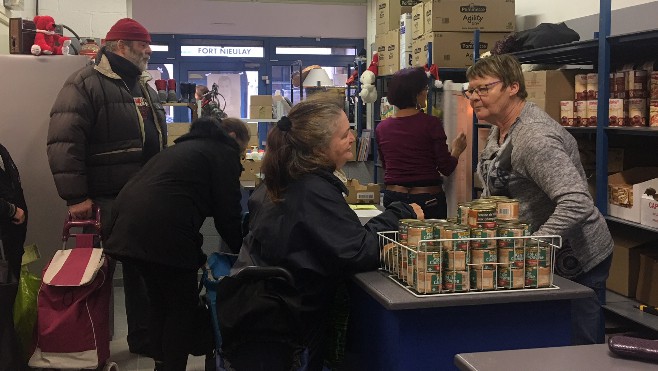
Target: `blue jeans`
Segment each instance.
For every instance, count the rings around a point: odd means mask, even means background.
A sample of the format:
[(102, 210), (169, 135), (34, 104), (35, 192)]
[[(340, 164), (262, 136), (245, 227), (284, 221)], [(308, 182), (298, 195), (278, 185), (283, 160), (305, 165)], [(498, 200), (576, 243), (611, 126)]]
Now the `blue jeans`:
[(384, 198), (383, 205), (386, 207), (395, 201), (400, 201), (407, 204), (416, 203), (423, 209), (425, 219), (445, 219), (447, 216), (447, 206), (445, 193), (431, 194), (411, 194), (384, 190)]
[(594, 295), (587, 298), (573, 300), (571, 312), (572, 322), (572, 345), (598, 344), (605, 343), (605, 319), (602, 307), (606, 302), (606, 280), (609, 274), (609, 269), (611, 264), (612, 254), (600, 263), (589, 271), (577, 276), (571, 280), (594, 290)]

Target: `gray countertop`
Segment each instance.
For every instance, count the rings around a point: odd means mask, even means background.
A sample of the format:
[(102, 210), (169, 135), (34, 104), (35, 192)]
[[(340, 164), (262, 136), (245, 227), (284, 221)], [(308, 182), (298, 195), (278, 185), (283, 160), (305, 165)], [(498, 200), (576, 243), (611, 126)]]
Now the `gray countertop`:
[(560, 289), (508, 290), (503, 290), (492, 292), (473, 292), (458, 294), (449, 294), (421, 297), (417, 297), (412, 294), (394, 282), (381, 271), (373, 271), (356, 274), (354, 278), (355, 283), (369, 294), (377, 301), (388, 310), (398, 310), (447, 307), (522, 302), (577, 299), (593, 295), (593, 291), (586, 287), (558, 276), (554, 276), (554, 284)]
[(622, 370), (658, 370), (658, 364), (636, 360), (620, 358), (609, 351), (607, 344), (589, 345), (542, 348), (456, 354), (455, 359), (455, 364), (461, 371), (497, 371), (520, 370), (544, 371), (565, 370), (591, 371)]

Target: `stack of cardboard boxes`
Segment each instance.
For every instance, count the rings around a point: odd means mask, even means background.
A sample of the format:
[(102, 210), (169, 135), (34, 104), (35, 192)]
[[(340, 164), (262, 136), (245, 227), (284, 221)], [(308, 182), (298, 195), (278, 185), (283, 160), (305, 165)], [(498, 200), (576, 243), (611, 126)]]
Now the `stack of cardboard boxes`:
[(515, 30), (515, 0), (489, 0), (478, 2), (470, 0), (430, 0), (425, 2), (410, 0), (377, 0), (378, 12), (375, 42), (379, 58), (379, 75), (391, 75), (400, 69), (412, 66), (424, 66), (427, 62), (428, 52), (427, 43), (432, 42), (432, 62), (441, 68), (464, 68), (471, 65), (474, 57), (474, 30), (481, 30), (479, 49), (481, 53), (491, 50), (497, 41), (502, 40), (506, 35)]
[(273, 97), (270, 95), (251, 95), (250, 98), (249, 114), (249, 118), (254, 119), (273, 119)]

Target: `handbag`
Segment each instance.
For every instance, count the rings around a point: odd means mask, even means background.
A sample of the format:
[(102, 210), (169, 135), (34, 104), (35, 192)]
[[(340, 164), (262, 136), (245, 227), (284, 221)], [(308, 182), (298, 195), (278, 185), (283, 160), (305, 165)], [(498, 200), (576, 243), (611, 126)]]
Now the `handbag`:
[[(189, 344), (188, 353), (195, 356), (200, 356), (213, 354), (215, 346), (214, 337), (213, 324), (211, 314), (210, 306), (205, 295), (199, 295), (199, 299), (194, 313), (193, 314), (193, 332), (195, 335)], [(198, 293), (200, 294), (203, 286), (200, 281)]]
[[(14, 328), (13, 317), (13, 308), (16, 295), (18, 288), (18, 281), (6, 266), (6, 270), (3, 276), (3, 280), (0, 284), (0, 370), (19, 370), (23, 368), (21, 357), (21, 347), (18, 337)], [(5, 258), (3, 245), (0, 240), (0, 262), (8, 263)]]

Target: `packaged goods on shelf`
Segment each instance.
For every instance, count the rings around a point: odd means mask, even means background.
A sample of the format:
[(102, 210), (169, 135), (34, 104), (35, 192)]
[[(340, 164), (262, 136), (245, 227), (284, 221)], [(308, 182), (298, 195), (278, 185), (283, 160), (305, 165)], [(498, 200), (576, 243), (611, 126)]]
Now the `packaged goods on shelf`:
[(658, 189), (658, 167), (637, 167), (617, 173), (608, 176), (608, 207), (609, 215), (637, 223), (641, 223), (641, 198), (647, 188), (651, 188)]
[(611, 225), (610, 228), (614, 242), (614, 246), (609, 274), (606, 284), (607, 289), (628, 297), (634, 297), (637, 287), (641, 253), (655, 249), (655, 244), (658, 243), (658, 236), (649, 231), (640, 230), (624, 225)]
[(574, 126), (579, 127), (585, 127), (589, 126), (589, 120), (587, 116), (587, 101), (580, 100), (575, 102), (575, 107)]
[[(432, 62), (443, 68), (464, 68), (472, 65), (474, 58), (474, 47), (473, 32), (426, 32), (424, 36), (413, 40), (412, 44), (413, 54), (413, 66), (422, 66), (426, 64), (428, 52), (427, 43), (432, 41)], [(479, 50), (482, 54), (492, 49), (497, 41), (501, 40), (508, 34), (503, 32), (481, 32)]]
[(377, 0), (377, 7), (376, 34), (382, 34), (398, 27), (400, 15), (412, 12), (412, 7), (422, 1), (418, 0)]
[(615, 127), (628, 126), (628, 117), (627, 100), (623, 99), (615, 98), (609, 98), (609, 126)]
[(649, 226), (654, 228), (658, 228), (658, 195), (657, 193), (658, 187), (647, 187), (641, 197), (641, 213), (640, 220), (641, 224)]
[(562, 126), (566, 126), (570, 127), (574, 126), (574, 116), (575, 104), (573, 100), (565, 100), (560, 102), (560, 118), (561, 118), (560, 122)]
[(586, 114), (588, 125), (589, 126), (596, 126), (597, 124), (597, 117), (598, 101), (596, 100), (590, 100), (586, 101)]
[(425, 21), (424, 14), (424, 10), (425, 2), (420, 2), (412, 7), (412, 25), (411, 29), (412, 33), (412, 40), (420, 37), (425, 33), (424, 29)]
[[(557, 122), (561, 122), (561, 108), (560, 101), (574, 100), (575, 80), (575, 76), (579, 74), (583, 70), (550, 70), (548, 71), (535, 71), (523, 72), (527, 93), (528, 91), (527, 101), (533, 102), (546, 112)], [(586, 106), (581, 117), (587, 117)], [(584, 89), (587, 90), (587, 82)]]

